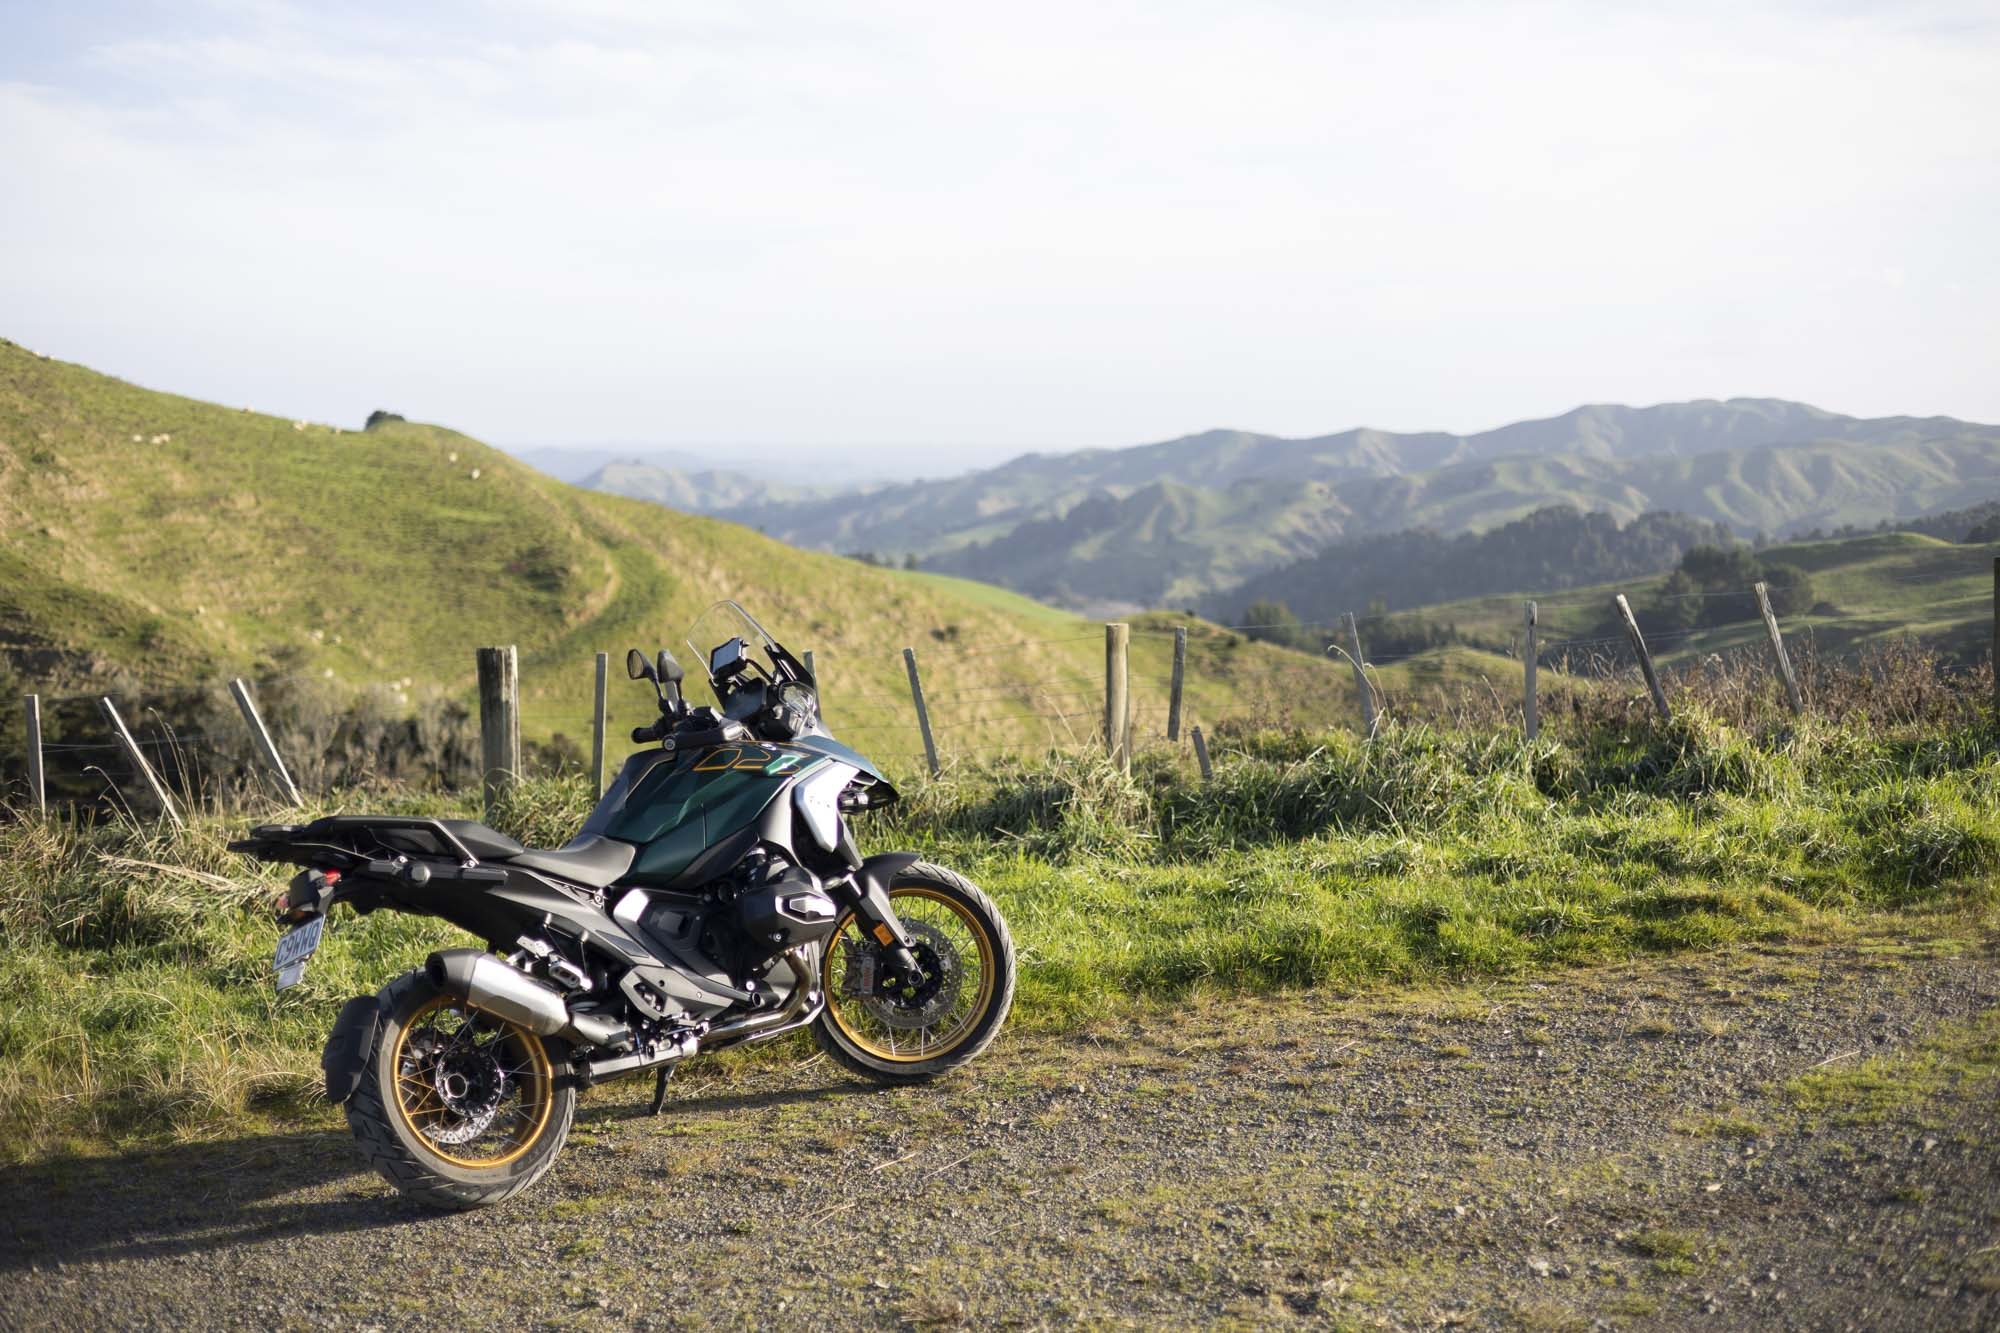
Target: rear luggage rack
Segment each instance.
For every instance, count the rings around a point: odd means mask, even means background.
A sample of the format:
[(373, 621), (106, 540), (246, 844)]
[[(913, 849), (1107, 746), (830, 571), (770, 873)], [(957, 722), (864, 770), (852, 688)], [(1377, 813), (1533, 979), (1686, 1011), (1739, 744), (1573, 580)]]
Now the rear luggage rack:
[(378, 829), (403, 829), (425, 832), (437, 839), (441, 847), (456, 855), (463, 867), (470, 868), (480, 864), (478, 857), (440, 819), (402, 816), (328, 816), (307, 825), (271, 824), (254, 827), (245, 839), (229, 844), (229, 850), (254, 855), (296, 844), (302, 840), (319, 841), (349, 830)]

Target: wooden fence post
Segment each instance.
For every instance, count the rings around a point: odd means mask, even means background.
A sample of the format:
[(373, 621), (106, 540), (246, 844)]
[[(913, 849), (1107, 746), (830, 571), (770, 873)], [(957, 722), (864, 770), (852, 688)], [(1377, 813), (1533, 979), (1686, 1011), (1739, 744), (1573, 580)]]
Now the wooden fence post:
[(1106, 665), (1104, 719), (1104, 734), (1107, 753), (1114, 763), (1129, 772), (1130, 756), (1129, 623), (1114, 623), (1105, 624)]
[(929, 772), (932, 778), (939, 777), (940, 769), (935, 743), (924, 697), (914, 648), (906, 647), (903, 652), (910, 688), (922, 739)]
[(229, 688), (245, 720), (260, 757), (276, 779), (280, 790), (290, 806), (302, 805), (300, 794), (281, 757), (264, 723), (244, 680), (236, 678), (231, 680)]
[(594, 700), (592, 726), (591, 778), (594, 797), (602, 798), (605, 788), (606, 737), (609, 657), (608, 652), (599, 651), (595, 654), (594, 671)]
[(1626, 596), (1618, 593), (1615, 598), (1615, 604), (1621, 616), (1629, 640), (1638, 659), (1644, 677), (1661, 721), (1671, 721), (1671, 711), (1653, 662)]
[(136, 743), (110, 697), (106, 696), (99, 699), (100, 708), (120, 744), (141, 780), (145, 783), (168, 819), (177, 827), (181, 827), (183, 822), (177, 807)]
[(1208, 783), (1212, 778), (1212, 768), (1209, 752), (1200, 726), (1194, 726), (1191, 732), (1191, 737), (1203, 783)]
[(1539, 725), (1537, 683), (1538, 659), (1538, 607), (1536, 602), (1525, 602), (1524, 672), (1524, 737), (1531, 742), (1537, 737)]
[(1769, 639), (1776, 667), (1785, 687), (1790, 711), (1796, 716), (1802, 714), (1804, 706), (1801, 689), (1787, 652), (1769, 597), (1766, 582), (1758, 581), (1754, 587)]
[(31, 799), (37, 815), (46, 815), (46, 793), (40, 703), (38, 694), (28, 694), (25, 701), (27, 777)]
[(477, 659), (482, 756), (482, 781), (486, 816), (491, 819), (501, 795), (519, 778), (521, 763), (519, 712), (518, 658), (515, 645), (478, 648)]
[(1186, 626), (1176, 626), (1174, 630), (1174, 646), (1173, 651), (1169, 709), (1167, 724), (1167, 738), (1169, 742), (1178, 742), (1181, 720), (1187, 637)]
[(1365, 674), (1361, 643), (1358, 632), (1358, 623), (1353, 613), (1349, 612), (1344, 617), (1349, 640), (1348, 651), (1357, 689), (1357, 697), (1366, 735), (1372, 738), (1377, 729), (1377, 711), (1371, 688)]

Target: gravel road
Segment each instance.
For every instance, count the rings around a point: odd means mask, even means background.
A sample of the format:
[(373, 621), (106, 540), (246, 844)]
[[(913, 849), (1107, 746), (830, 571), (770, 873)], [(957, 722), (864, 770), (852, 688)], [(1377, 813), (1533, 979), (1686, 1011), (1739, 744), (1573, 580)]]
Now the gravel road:
[(1472, 988), (1277, 997), (1137, 1009), (1084, 1034), (1007, 1036), (974, 1071), (933, 1089), (877, 1091), (807, 1058), (721, 1060), (688, 1068), (660, 1119), (642, 1115), (647, 1083), (596, 1093), (554, 1174), (524, 1198), (480, 1214), (440, 1217), (405, 1204), (366, 1173), (330, 1117), (298, 1133), (0, 1170), (10, 1208), (0, 1231), (0, 1324), (21, 1328), (535, 1328), (1265, 1326), (1529, 1328), (1996, 1329), (2000, 1317), (2000, 948), (1873, 941), (1622, 966)]

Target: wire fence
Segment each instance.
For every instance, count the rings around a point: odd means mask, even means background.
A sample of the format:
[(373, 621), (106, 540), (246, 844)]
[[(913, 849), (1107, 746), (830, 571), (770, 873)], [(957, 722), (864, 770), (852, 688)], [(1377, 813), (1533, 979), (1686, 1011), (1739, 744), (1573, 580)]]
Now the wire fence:
[[(903, 648), (817, 650), (823, 713), (829, 731), (891, 767), (937, 771), (963, 761), (1121, 748), (1125, 758), (1168, 747), (1185, 752), (1196, 729), (1213, 738), (1248, 729), (1309, 730), (1435, 717), (1523, 727), (1591, 690), (1644, 710), (1649, 670), (1662, 684), (1652, 701), (1667, 716), (1665, 693), (1695, 675), (1726, 675), (1746, 697), (1779, 697), (1787, 672), (1800, 707), (1824, 706), (1829, 665), (1896, 634), (1896, 618), (1817, 605), (1784, 607), (1780, 634), (1768, 634), (1761, 619), (1735, 616), (1708, 624), (1706, 607), (1752, 605), (1761, 586), (1646, 595), (1627, 628), (1606, 596), (1496, 597), (1453, 606), (1459, 622), (1443, 643), (1411, 635), (1419, 616), (1374, 613), (1328, 621), (1176, 626), (1150, 621), (1129, 627), (1130, 649), (1111, 650), (1104, 631), (979, 643), (912, 633), (919, 681), (905, 687)], [(41, 735), (31, 757), (18, 725), (0, 733), (0, 802), (18, 811), (34, 804), (31, 781), (55, 804), (128, 806), (145, 786), (133, 780), (142, 758), (174, 793), (199, 798), (273, 791), (275, 775), (223, 684), (166, 690), (113, 679), (102, 690), (37, 695)], [(339, 680), (323, 669), (246, 676), (292, 781), (312, 794), (380, 783), (468, 789), (492, 766), (481, 742), (471, 651), (432, 652), (379, 679)], [(600, 742), (615, 766), (630, 728), (658, 716), (650, 700), (613, 692), (601, 717), (586, 690), (595, 668), (591, 656), (544, 648), (519, 658), (532, 687), (516, 703), (524, 772), (583, 770)], [(1949, 653), (1968, 666), (1988, 659), (1979, 594), (1969, 592)], [(99, 704), (114, 696), (130, 724), (132, 750), (111, 733)], [(1126, 713), (1110, 718), (1108, 677), (1119, 673)], [(1939, 584), (1985, 571), (1939, 569), (1921, 581)], [(1526, 651), (1530, 601), (1535, 607), (1533, 671)]]

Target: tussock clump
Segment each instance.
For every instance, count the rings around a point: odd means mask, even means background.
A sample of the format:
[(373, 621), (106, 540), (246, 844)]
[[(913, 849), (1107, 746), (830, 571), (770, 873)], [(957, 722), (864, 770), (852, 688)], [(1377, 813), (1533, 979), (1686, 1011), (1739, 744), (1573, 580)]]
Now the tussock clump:
[(263, 897), (262, 880), (224, 850), (228, 835), (215, 823), (201, 819), (181, 831), (165, 825), (139, 825), (127, 819), (97, 822), (26, 821), (8, 828), (0, 861), (0, 944), (29, 946), (49, 941), (66, 947), (157, 946), (192, 940), (214, 914), (238, 909)]
[(1696, 797), (1710, 792), (1771, 797), (1787, 784), (1789, 775), (1778, 751), (1758, 746), (1752, 738), (1696, 706), (1688, 705), (1675, 714), (1670, 723), (1609, 731), (1593, 737), (1580, 750), (1579, 770), (1568, 776), (1582, 794), (1619, 790), (1682, 798)]
[(1325, 734), (1308, 748), (1300, 738), (1251, 736), (1219, 755), (1214, 783), (1179, 782), (1163, 807), (1162, 837), (1179, 850), (1194, 851), (1314, 837), (1330, 832), (1427, 831), (1498, 809), (1516, 809), (1535, 798), (1521, 765), (1522, 746), (1506, 739), (1443, 732), (1427, 726), (1387, 723), (1371, 741), (1345, 733)]
[(1851, 807), (1847, 822), (1860, 839), (1872, 872), (1869, 896), (1896, 905), (1924, 900), (1952, 882), (1993, 875), (2000, 867), (2000, 827), (1995, 821), (1990, 789), (1957, 773), (1903, 780), (1860, 796)]
[(505, 790), (492, 813), (489, 825), (530, 847), (556, 848), (575, 837), (596, 803), (588, 779), (578, 772), (512, 784)]
[(940, 781), (912, 786), (884, 821), (873, 821), (871, 827), (888, 837), (892, 829), (932, 837), (985, 837), (1001, 839), (1045, 855), (1129, 851), (1152, 834), (1157, 820), (1155, 794), (1180, 785), (1181, 778), (1172, 765), (1153, 759), (1143, 760), (1129, 777), (1103, 756), (1053, 752), (1040, 759), (1004, 758), (984, 767), (955, 767)]

